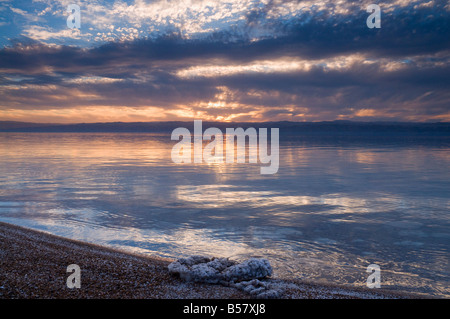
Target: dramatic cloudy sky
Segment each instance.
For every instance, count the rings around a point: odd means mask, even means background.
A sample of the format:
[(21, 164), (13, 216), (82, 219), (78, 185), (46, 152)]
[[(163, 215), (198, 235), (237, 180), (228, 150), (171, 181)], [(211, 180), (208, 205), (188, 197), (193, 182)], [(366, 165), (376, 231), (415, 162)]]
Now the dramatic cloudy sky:
[[(313, 121), (342, 119), (364, 121), (377, 120), (400, 121), (450, 121), (450, 2), (434, 0), (355, 1), (207, 0), (152, 0), (118, 1), (38, 0), (16, 1), (0, 0), (0, 120), (67, 123), (72, 122), (179, 120), (263, 121), (272, 120)], [(368, 29), (366, 8), (371, 2), (381, 6), (381, 28)], [(67, 28), (68, 7), (73, 2), (81, 7), (81, 29)]]

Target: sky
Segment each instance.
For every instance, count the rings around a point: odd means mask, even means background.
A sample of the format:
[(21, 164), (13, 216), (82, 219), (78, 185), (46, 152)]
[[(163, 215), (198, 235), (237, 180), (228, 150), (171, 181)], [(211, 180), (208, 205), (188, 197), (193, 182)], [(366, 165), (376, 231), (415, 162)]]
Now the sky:
[[(30, 0), (16, 1), (0, 0), (0, 121), (19, 121), (49, 123), (128, 122), (191, 120), (196, 119), (231, 122), (292, 121), (328, 121), (333, 120), (439, 122), (450, 121), (450, 1), (429, 1), (399, 0), (388, 1), (232, 0), (147, 0), (124, 1)], [(381, 28), (369, 28), (365, 20), (372, 14), (366, 10), (370, 3), (378, 4), (381, 10)], [(71, 3), (80, 6), (80, 28), (70, 29), (66, 21), (71, 13), (66, 10)]]

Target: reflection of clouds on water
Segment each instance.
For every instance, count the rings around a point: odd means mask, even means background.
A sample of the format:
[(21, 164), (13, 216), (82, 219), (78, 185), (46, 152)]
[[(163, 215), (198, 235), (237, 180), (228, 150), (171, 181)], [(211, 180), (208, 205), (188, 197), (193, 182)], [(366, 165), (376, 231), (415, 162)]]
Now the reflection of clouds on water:
[(375, 262), (381, 266), (386, 286), (449, 295), (448, 282), (449, 242), (450, 172), (448, 168), (449, 148), (415, 147), (383, 147), (382, 143), (371, 147), (330, 145), (313, 147), (294, 140), (280, 145), (280, 170), (276, 176), (259, 175), (259, 165), (239, 164), (198, 164), (176, 165), (170, 161), (170, 137), (145, 134), (14, 134), (0, 135), (0, 220), (43, 230), (63, 236), (132, 251), (174, 257), (196, 254), (224, 256), (245, 259), (249, 256), (263, 256), (270, 259), (276, 274), (309, 280), (320, 280), (365, 286), (367, 265)]
[(196, 207), (207, 208), (221, 208), (237, 206), (242, 207), (262, 208), (267, 207), (286, 207), (291, 206), (291, 209), (296, 209), (304, 213), (318, 213), (322, 210), (326, 210), (326, 214), (331, 214), (352, 213), (356, 214), (372, 212), (377, 212), (382, 205), (384, 209), (390, 209), (398, 204), (399, 200), (391, 197), (387, 194), (378, 194), (377, 199), (369, 199), (353, 197), (349, 197), (344, 194), (329, 194), (317, 196), (312, 196), (300, 195), (296, 196), (290, 195), (285, 195), (279, 192), (273, 191), (241, 190), (241, 187), (230, 185), (201, 185), (197, 186), (187, 185), (176, 186), (175, 194), (178, 200), (192, 204)]

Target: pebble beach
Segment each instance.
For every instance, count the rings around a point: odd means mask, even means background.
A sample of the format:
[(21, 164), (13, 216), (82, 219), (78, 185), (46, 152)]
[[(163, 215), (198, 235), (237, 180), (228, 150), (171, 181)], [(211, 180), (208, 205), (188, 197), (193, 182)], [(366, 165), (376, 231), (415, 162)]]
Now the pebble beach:
[[(173, 260), (130, 253), (88, 243), (81, 242), (6, 223), (0, 222), (0, 299), (248, 299), (253, 297), (244, 291), (221, 285), (187, 282), (169, 273), (168, 266)], [(347, 288), (334, 286), (321, 285), (276, 279), (268, 279), (271, 285), (282, 288), (281, 299), (340, 299), (417, 298), (417, 296), (388, 292), (377, 289)], [(81, 270), (81, 288), (68, 288), (66, 282), (70, 275), (67, 271), (67, 265), (78, 264)]]

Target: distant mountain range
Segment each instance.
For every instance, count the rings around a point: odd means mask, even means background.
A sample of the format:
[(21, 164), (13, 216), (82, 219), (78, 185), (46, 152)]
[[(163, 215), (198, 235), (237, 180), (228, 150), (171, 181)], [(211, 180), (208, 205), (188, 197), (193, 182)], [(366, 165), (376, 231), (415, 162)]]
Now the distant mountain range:
[[(280, 128), (280, 135), (354, 135), (354, 134), (375, 136), (378, 135), (392, 135), (425, 136), (450, 136), (450, 123), (445, 122), (431, 123), (387, 122), (364, 122), (342, 121), (310, 122), (291, 122), (287, 121), (250, 123), (250, 122), (235, 123), (223, 122), (211, 122), (203, 121), (203, 129), (210, 127), (216, 127), (221, 129), (224, 133), (226, 128), (235, 128), (239, 127), (246, 128), (251, 127), (260, 128), (264, 127), (269, 128)], [(189, 122), (176, 121), (164, 122), (136, 122), (132, 123), (126, 122), (92, 123), (64, 124), (49, 124), (6, 121), (0, 121), (0, 132), (110, 132), (129, 132), (137, 133), (141, 132), (162, 133), (172, 132), (176, 127), (185, 127), (193, 132), (193, 121)]]

